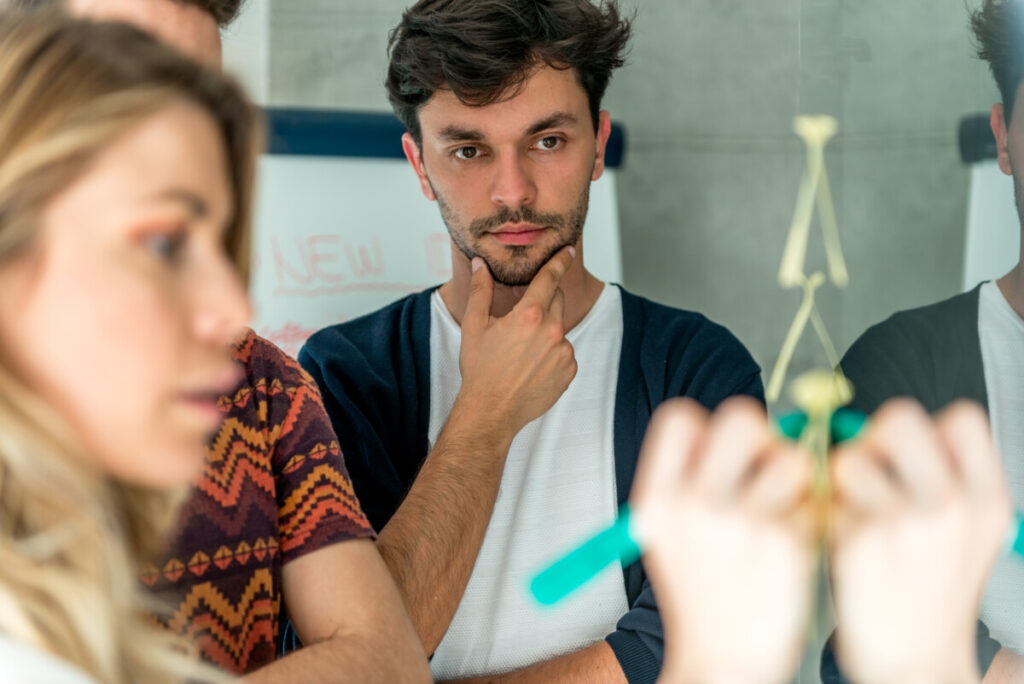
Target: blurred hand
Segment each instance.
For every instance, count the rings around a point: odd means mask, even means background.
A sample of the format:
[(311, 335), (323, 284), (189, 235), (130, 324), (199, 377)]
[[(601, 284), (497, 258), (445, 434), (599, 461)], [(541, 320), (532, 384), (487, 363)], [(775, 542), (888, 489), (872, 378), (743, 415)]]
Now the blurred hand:
[(564, 296), (558, 285), (573, 260), (573, 255), (568, 247), (561, 250), (542, 267), (512, 311), (504, 317), (495, 318), (490, 315), (494, 285), (489, 269), (480, 258), (475, 259), (469, 299), (463, 320), (460, 359), (462, 386), (457, 402), (476, 415), (489, 417), (491, 426), (502, 430), (510, 441), (526, 424), (547, 412), (566, 390), (576, 374), (577, 366), (572, 345), (565, 339)]
[(783, 682), (792, 677), (800, 659), (811, 609), (815, 556), (810, 519), (812, 457), (777, 438), (760, 404), (742, 397), (728, 401), (712, 416), (691, 400), (668, 401), (655, 413), (645, 439), (631, 499), (646, 551), (644, 562), (658, 599), (666, 637), (666, 654), (662, 682)]
[(874, 416), (863, 438), (838, 450), (831, 463), (835, 500), (831, 557), (837, 625), (837, 655), (846, 675), (856, 682), (978, 682), (975, 648), (975, 623), (983, 585), (1004, 540), (1011, 515), (1010, 502), (985, 415), (977, 406), (961, 403), (945, 411), (933, 423), (920, 407), (904, 399), (885, 404)]

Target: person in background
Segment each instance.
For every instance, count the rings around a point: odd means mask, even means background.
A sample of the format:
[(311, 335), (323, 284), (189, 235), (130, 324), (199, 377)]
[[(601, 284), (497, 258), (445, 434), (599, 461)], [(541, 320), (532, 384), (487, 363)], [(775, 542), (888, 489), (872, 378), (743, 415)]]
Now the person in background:
[(975, 621), (982, 589), (1004, 541), (1011, 518), (1010, 499), (983, 410), (968, 401), (950, 407), (932, 421), (917, 403), (896, 399), (875, 412), (864, 436), (837, 449), (830, 463), (833, 500), (815, 503), (812, 495), (813, 457), (781, 439), (758, 404), (733, 399), (712, 415), (689, 400), (675, 400), (658, 409), (649, 428), (631, 498), (634, 519), (645, 544), (645, 559), (665, 624), (666, 652), (662, 683), (729, 682), (780, 684), (793, 680), (808, 632), (818, 535), (825, 526), (835, 610), (841, 628), (837, 633), (837, 652), (845, 672), (857, 683), (924, 682), (979, 682)]
[(139, 565), (159, 553), (178, 497), (170, 492), (186, 485), (201, 468), (208, 438), (223, 420), (217, 397), (234, 390), (242, 376), (228, 349), (250, 312), (234, 263), (249, 226), (249, 207), (256, 156), (257, 117), (237, 87), (128, 26), (94, 24), (41, 13), (0, 10), (0, 233), (0, 657), (3, 680), (34, 684), (168, 682), (205, 674), (172, 650), (177, 641), (150, 623), (138, 578)]
[(437, 679), (500, 682), (651, 682), (661, 669), (661, 622), (642, 564), (610, 568), (563, 607), (543, 611), (524, 590), (532, 574), (572, 542), (613, 521), (628, 495), (643, 433), (654, 407), (672, 396), (690, 396), (711, 410), (730, 395), (745, 394), (764, 401), (759, 368), (735, 336), (698, 314), (658, 305), (597, 278), (585, 269), (584, 227), (591, 184), (603, 175), (611, 121), (600, 105), (614, 69), (621, 65), (631, 27), (615, 3), (584, 0), (421, 0), (406, 11), (392, 35), (387, 86), (393, 108), (408, 130), (402, 141), (425, 198), (436, 201), (451, 237), (452, 279), (361, 319), (318, 332), (306, 343), (299, 360), (319, 383), (364, 509), (379, 534), (377, 545), (397, 582)]
[[(217, 399), (222, 422), (210, 441), (205, 466), (183, 508), (168, 553), (143, 568), (142, 579), (171, 609), (157, 617), (169, 630), (196, 643), (201, 658), (233, 674), (253, 673), (253, 681), (419, 681), (428, 679), (424, 657), (394, 585), (372, 542), (373, 533), (353, 492), (344, 461), (315, 384), (296, 362), (268, 341), (240, 327), (231, 355), (245, 369), (242, 384)], [(234, 20), (242, 0), (18, 0), (37, 9), (62, 10), (82, 18), (129, 22), (211, 68), (220, 69), (221, 47), (219, 28)], [(285, 607), (297, 632), (309, 648), (279, 661), (277, 644), (282, 612)], [(237, 249), (238, 268), (245, 274), (249, 266), (248, 233)]]
[[(960, 398), (973, 400), (987, 409), (1016, 506), (1024, 507), (1024, 287), (1024, 239), (1019, 260), (1009, 274), (944, 301), (896, 314), (865, 332), (846, 353), (840, 366), (856, 387), (854, 406), (868, 414), (890, 398), (904, 396), (916, 399), (931, 413)], [(971, 15), (970, 23), (979, 56), (988, 62), (1003, 101), (992, 106), (991, 121), (1001, 170), (1014, 178), (1016, 204), (1024, 235), (1024, 108), (1021, 104), (1021, 84), (1024, 79), (1024, 3), (1019, 0), (986, 0)], [(984, 592), (979, 622), (979, 651), (986, 683), (1021, 681), (1024, 677), (1024, 566), (1015, 559), (1000, 559)], [(822, 675), (827, 683), (844, 681), (827, 647), (822, 662)]]

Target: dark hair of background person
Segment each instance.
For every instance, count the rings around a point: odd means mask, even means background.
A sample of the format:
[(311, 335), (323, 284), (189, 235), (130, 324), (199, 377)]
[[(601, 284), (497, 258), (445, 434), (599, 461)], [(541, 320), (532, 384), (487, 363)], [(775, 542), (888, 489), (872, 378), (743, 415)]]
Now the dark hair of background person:
[[(213, 17), (221, 28), (226, 27), (236, 19), (245, 0), (170, 0), (178, 4), (194, 6)], [(11, 0), (11, 4), (17, 8), (44, 8), (63, 5), (64, 0)], [(145, 0), (135, 0), (140, 2)]]
[(388, 51), (390, 57), (386, 85), (393, 110), (417, 142), (422, 141), (417, 111), (439, 90), (450, 89), (462, 103), (474, 106), (489, 105), (514, 95), (538, 65), (575, 70), (588, 97), (596, 131), (601, 102), (614, 69), (622, 66), (631, 28), (631, 19), (621, 15), (616, 0), (603, 1), (596, 5), (588, 0), (421, 0), (405, 12), (400, 23), (390, 34)]
[(1019, 0), (985, 0), (982, 6), (970, 14), (970, 26), (974, 36), (978, 56), (988, 62), (1002, 97), (1006, 125), (1010, 123), (1018, 89), (1024, 77), (1024, 7)]

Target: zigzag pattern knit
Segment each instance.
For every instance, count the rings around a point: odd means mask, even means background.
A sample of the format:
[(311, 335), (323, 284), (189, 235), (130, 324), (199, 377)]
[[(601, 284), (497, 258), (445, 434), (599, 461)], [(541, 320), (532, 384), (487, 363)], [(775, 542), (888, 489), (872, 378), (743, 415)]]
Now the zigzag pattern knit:
[(211, 443), (206, 466), (183, 510), (167, 559), (144, 570), (142, 579), (170, 609), (157, 619), (172, 631), (194, 641), (202, 659), (237, 675), (257, 669), (275, 659), (281, 600), (281, 566), (302, 555), (340, 541), (374, 535), (353, 491), (340, 450), (315, 383), (295, 361), (251, 331), (234, 349), (234, 357), (246, 367), (246, 383), (233, 394), (220, 399), (226, 419)]

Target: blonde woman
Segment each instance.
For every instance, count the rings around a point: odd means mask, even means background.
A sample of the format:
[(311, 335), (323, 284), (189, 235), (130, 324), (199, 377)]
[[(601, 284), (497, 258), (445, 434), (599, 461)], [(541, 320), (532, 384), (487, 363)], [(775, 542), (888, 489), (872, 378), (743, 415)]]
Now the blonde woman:
[(250, 196), (255, 157), (254, 114), (237, 87), (127, 26), (90, 24), (51, 15), (0, 12), (0, 338), (0, 680), (22, 682), (155, 682), (181, 680), (189, 665), (146, 621), (137, 577), (141, 563), (159, 550), (175, 496), (167, 493), (189, 483), (202, 463), (208, 437), (222, 419), (215, 401), (241, 380), (228, 350), (250, 312), (237, 265), (246, 264)]

